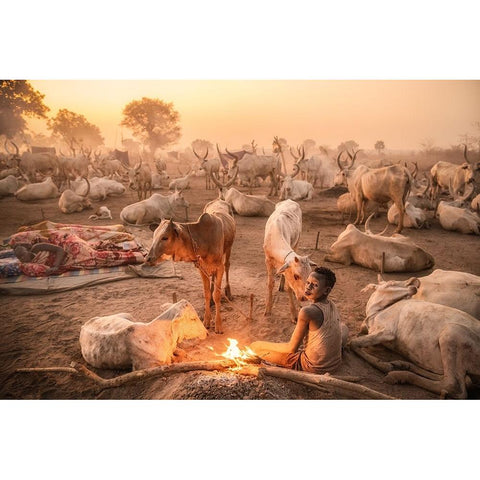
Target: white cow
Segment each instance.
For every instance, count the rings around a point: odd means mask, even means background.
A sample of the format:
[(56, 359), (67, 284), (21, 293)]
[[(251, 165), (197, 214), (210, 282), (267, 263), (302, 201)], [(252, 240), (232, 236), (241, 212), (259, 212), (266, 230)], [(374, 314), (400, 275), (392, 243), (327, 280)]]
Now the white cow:
[(22, 187), (18, 190), (14, 194), (17, 199), (23, 201), (28, 201), (41, 200), (46, 199), (55, 198), (59, 196), (59, 192), (58, 188), (53, 181), (51, 177), (47, 177), (45, 180), (39, 183), (34, 183), (28, 184)]
[[(429, 226), (427, 219), (427, 214), (425, 210), (413, 206), (408, 200), (405, 205), (404, 227), (409, 228), (415, 228), (419, 229), (424, 227), (428, 228)], [(399, 219), (399, 212), (397, 206), (394, 204), (392, 204), (387, 213), (388, 222), (394, 225), (398, 225)]]
[[(347, 214), (349, 220), (352, 215), (356, 217), (357, 211), (356, 203), (352, 196), (351, 192), (347, 192), (339, 196), (337, 200), (337, 206), (338, 210), (342, 213), (342, 222)], [(373, 213), (376, 213), (379, 209), (381, 205), (376, 202), (369, 200), (367, 200), (365, 207), (365, 212), (368, 216)]]
[(399, 234), (395, 234), (390, 237), (384, 237), (380, 234), (373, 234), (369, 228), (370, 215), (365, 225), (365, 233), (360, 232), (353, 224), (349, 224), (332, 245), (329, 252), (325, 257), (325, 261), (342, 263), (348, 265), (354, 263), (373, 270), (381, 271), (383, 262), (383, 272), (415, 272), (430, 268), (434, 265), (434, 259), (430, 254), (418, 246), (409, 238)]
[(191, 187), (189, 185), (190, 179), (194, 174), (194, 171), (189, 171), (185, 176), (172, 180), (169, 184), (169, 190), (177, 190), (182, 191)]
[(150, 196), (149, 198), (124, 207), (120, 213), (120, 219), (126, 224), (141, 226), (142, 225), (148, 225), (155, 222), (159, 222), (165, 218), (172, 218), (174, 215), (174, 207), (184, 207), (188, 210), (189, 204), (184, 198), (181, 192), (177, 191), (166, 196), (156, 193)]
[(289, 176), (284, 177), (280, 193), (280, 200), (291, 199), (295, 201), (302, 200), (311, 200), (313, 196), (314, 190), (313, 185), (307, 181), (293, 179), (293, 177), (288, 175)]
[(270, 216), (266, 224), (263, 248), (265, 253), (265, 260), (268, 278), (267, 283), (267, 292), (265, 316), (271, 316), (273, 297), (274, 277), (275, 273), (284, 275), (289, 295), (292, 320), (296, 319), (298, 310), (294, 297), (294, 293), (298, 301), (305, 300), (304, 295), (305, 282), (312, 269), (313, 264), (308, 256), (302, 256), (294, 252), (298, 245), (302, 228), (302, 212), (300, 206), (294, 201), (287, 199), (276, 204), (275, 210)]
[[(97, 177), (92, 177), (90, 180), (90, 191), (88, 195), (91, 200), (98, 201), (105, 200), (109, 196), (118, 196), (123, 194), (126, 190), (124, 185), (117, 181), (105, 177), (101, 178)], [(76, 193), (80, 195), (84, 195), (88, 187), (82, 179), (77, 179), (71, 182), (71, 189)]]
[[(401, 281), (389, 280), (389, 284), (408, 289), (412, 284), (417, 290), (412, 299), (428, 301), (433, 303), (437, 303), (461, 310), (480, 320), (480, 277), (469, 273), (457, 271), (451, 271), (436, 269), (430, 275), (422, 277), (412, 277), (407, 280)], [(379, 284), (384, 280), (379, 276)]]
[[(389, 383), (409, 383), (433, 392), (443, 397), (467, 398), (467, 377), (480, 376), (480, 322), (465, 312), (437, 303), (408, 299), (417, 292), (413, 284), (406, 288), (399, 287), (388, 282), (383, 282), (379, 285), (371, 284), (365, 288), (376, 288), (366, 305), (366, 316), (361, 332), (367, 334), (353, 339), (350, 344), (352, 349), (367, 361), (384, 372), (389, 372), (385, 380)], [(363, 348), (382, 345), (400, 354), (406, 361), (401, 360), (390, 362), (380, 361), (370, 353), (364, 352)], [(391, 371), (399, 368), (403, 371)]]
[(97, 368), (120, 369), (132, 368), (136, 370), (150, 368), (173, 363), (177, 345), (185, 339), (205, 339), (208, 333), (198, 316), (193, 306), (187, 300), (180, 300), (149, 323), (135, 322), (133, 316), (127, 313), (121, 313), (100, 317), (95, 317), (86, 322), (82, 327), (80, 333), (80, 344), (82, 354), (87, 363)]
[(0, 198), (7, 196), (13, 196), (15, 193), (19, 188), (19, 183), (16, 177), (12, 175), (10, 175), (0, 180)]
[(441, 225), (445, 230), (453, 231), (457, 231), (461, 233), (468, 234), (472, 233), (480, 236), (480, 216), (476, 213), (472, 211), (454, 206), (444, 201), (440, 201), (436, 211), (436, 217), (438, 218)]
[(90, 190), (90, 184), (87, 178), (84, 179), (87, 185), (87, 190), (84, 195), (80, 195), (69, 189), (65, 190), (60, 196), (58, 204), (61, 211), (66, 214), (80, 212), (86, 209), (92, 208), (91, 201), (87, 198)]

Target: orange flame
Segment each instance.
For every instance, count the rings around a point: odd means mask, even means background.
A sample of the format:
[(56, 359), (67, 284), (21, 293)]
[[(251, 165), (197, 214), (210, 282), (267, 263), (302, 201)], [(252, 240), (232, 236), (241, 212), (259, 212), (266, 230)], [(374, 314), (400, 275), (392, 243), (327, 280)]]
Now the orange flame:
[(256, 355), (247, 345), (243, 350), (238, 347), (238, 341), (234, 339), (228, 338), (229, 344), (225, 346), (227, 346), (227, 350), (221, 354), (217, 354), (235, 362), (237, 368), (247, 365), (246, 359), (247, 360), (256, 356)]

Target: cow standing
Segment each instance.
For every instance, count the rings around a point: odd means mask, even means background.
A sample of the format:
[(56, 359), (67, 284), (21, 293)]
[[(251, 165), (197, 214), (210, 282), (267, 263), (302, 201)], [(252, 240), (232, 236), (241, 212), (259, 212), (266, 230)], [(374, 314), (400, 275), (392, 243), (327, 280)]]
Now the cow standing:
[(210, 327), (212, 317), (210, 303), (213, 289), (213, 298), (216, 310), (215, 315), (215, 333), (222, 333), (222, 320), (220, 312), (221, 290), (222, 277), (225, 271), (226, 282), (225, 294), (228, 299), (232, 300), (229, 277), (230, 256), (236, 230), (235, 222), (230, 207), (225, 201), (218, 199), (207, 204), (197, 222), (191, 223), (178, 223), (171, 220), (163, 220), (158, 227), (155, 223), (149, 227), (154, 231), (152, 245), (146, 259), (147, 264), (156, 264), (165, 255), (171, 256), (174, 261), (182, 261), (193, 262), (200, 272), (204, 288), (205, 306), (204, 324), (206, 328)]
[(305, 300), (304, 293), (305, 282), (315, 264), (311, 262), (308, 256), (300, 256), (295, 251), (298, 245), (302, 228), (302, 212), (300, 206), (294, 201), (288, 199), (276, 204), (275, 210), (266, 222), (263, 248), (265, 253), (265, 262), (268, 276), (267, 283), (267, 295), (265, 311), (266, 318), (272, 315), (274, 277), (275, 273), (284, 275), (289, 295), (291, 312), (293, 321), (297, 318), (298, 307), (295, 303), (294, 293), (298, 301)]

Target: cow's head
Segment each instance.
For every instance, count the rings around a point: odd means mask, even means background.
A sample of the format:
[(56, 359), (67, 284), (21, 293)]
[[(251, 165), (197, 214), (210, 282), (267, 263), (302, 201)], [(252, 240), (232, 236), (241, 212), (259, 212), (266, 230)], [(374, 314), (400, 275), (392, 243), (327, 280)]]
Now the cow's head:
[(338, 153), (336, 160), (339, 168), (334, 178), (334, 185), (336, 186), (343, 185), (347, 186), (347, 180), (351, 172), (357, 155), (360, 150), (357, 150), (352, 156), (348, 150), (347, 153), (351, 160), (349, 165), (348, 163), (342, 164), (340, 161), (342, 155), (343, 155), (344, 151), (343, 150)]
[(153, 237), (152, 244), (144, 262), (149, 265), (154, 265), (166, 259), (164, 256), (175, 255), (175, 244), (178, 240), (180, 233), (180, 229), (178, 225), (170, 219), (171, 220), (164, 220), (159, 224), (151, 224), (150, 229), (154, 232)]
[(307, 300), (304, 295), (305, 289), (305, 284), (309, 274), (312, 270), (312, 267), (317, 265), (307, 256), (299, 256), (294, 251), (286, 255), (285, 263), (278, 269), (277, 274), (283, 274), (287, 284), (294, 292), (299, 301)]
[(401, 300), (409, 298), (416, 294), (417, 290), (420, 286), (420, 280), (416, 277), (412, 277), (405, 281), (386, 281), (378, 274), (378, 284), (369, 284), (360, 292), (364, 293), (373, 289), (374, 291), (367, 302), (366, 309), (366, 318), (362, 326), (362, 330), (369, 329), (369, 323), (374, 315)]
[(281, 188), (280, 199), (281, 200), (285, 200), (291, 198), (292, 194), (293, 184), (293, 178), (289, 175), (284, 178), (283, 183)]
[(171, 203), (173, 208), (178, 207), (190, 208), (189, 207), (189, 203), (183, 196), (183, 195), (182, 191), (176, 190), (171, 195)]

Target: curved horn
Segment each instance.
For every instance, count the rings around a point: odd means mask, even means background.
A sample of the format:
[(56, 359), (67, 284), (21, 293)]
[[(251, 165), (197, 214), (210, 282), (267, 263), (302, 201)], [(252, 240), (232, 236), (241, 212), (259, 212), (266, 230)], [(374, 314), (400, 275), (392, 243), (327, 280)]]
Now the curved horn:
[(83, 177), (84, 179), (87, 183), (87, 192), (83, 195), (81, 195), (85, 198), (87, 197), (90, 191), (90, 182), (89, 182), (87, 177)]
[(8, 150), (7, 145), (7, 138), (5, 141), (5, 148), (8, 153), (12, 155), (19, 156), (19, 149), (17, 145), (11, 140), (9, 140), (11, 144), (15, 147), (16, 152), (17, 153), (13, 154)]
[(362, 150), (360, 149), (356, 151), (355, 151), (352, 158), (352, 155), (347, 151), (347, 152), (352, 160), (350, 166), (349, 164), (349, 169), (352, 168), (356, 159), (357, 154)]
[(239, 157), (235, 154), (231, 153), (226, 147), (225, 149), (228, 155), (232, 157), (234, 159), (238, 161), (239, 159)]
[(337, 164), (341, 172), (344, 168), (341, 164), (340, 161), (340, 159), (341, 157), (344, 152), (344, 150), (340, 151), (336, 158)]
[[(301, 156), (300, 158), (297, 162), (297, 163), (302, 161), (303, 159), (304, 161), (305, 155), (305, 150), (303, 146), (302, 145)], [(300, 154), (300, 150), (299, 148), (299, 152)]]
[(414, 163), (414, 170), (411, 177), (416, 178), (419, 169), (418, 168), (418, 164), (416, 161), (412, 163)]
[(8, 141), (9, 140), (5, 139), (4, 147), (6, 151), (8, 154), (12, 155), (12, 154), (8, 148)]
[(224, 184), (221, 183), (212, 170), (210, 173), (210, 175), (214, 183), (221, 189), (230, 187), (234, 182), (236, 179), (238, 172), (238, 166), (234, 167), (235, 173), (231, 179)]
[(468, 183), (465, 187), (464, 193), (463, 196), (457, 197), (455, 200), (462, 202), (467, 202), (470, 198), (474, 192), (474, 184), (472, 183)]
[(383, 231), (377, 234), (375, 234), (370, 230), (369, 226), (371, 218), (375, 215), (376, 212), (373, 212), (367, 219), (365, 223), (365, 233), (369, 235), (376, 235), (380, 236), (384, 234), (387, 230), (389, 225), (387, 221), (387, 223), (386, 227), (383, 230)]
[(300, 172), (300, 168), (298, 164), (299, 163), (296, 163), (293, 165), (294, 171), (291, 177), (292, 179), (296, 177), (299, 173)]
[(217, 142), (216, 147), (219, 157), (220, 160), (224, 169), (227, 170), (228, 168), (228, 160), (224, 159), (225, 155), (220, 152), (219, 147)]
[(468, 160), (467, 155), (467, 144), (463, 144), (464, 146), (464, 153), (463, 151), (464, 157), (466, 162), (470, 164), (471, 162)]
[[(202, 159), (197, 153), (193, 147), (192, 148), (193, 152), (199, 161), (200, 160), (202, 162), (207, 159), (208, 153), (208, 146), (207, 149), (206, 153)], [(218, 150), (218, 146), (217, 144), (217, 148)]]

